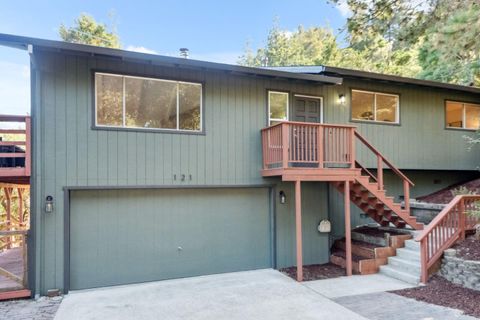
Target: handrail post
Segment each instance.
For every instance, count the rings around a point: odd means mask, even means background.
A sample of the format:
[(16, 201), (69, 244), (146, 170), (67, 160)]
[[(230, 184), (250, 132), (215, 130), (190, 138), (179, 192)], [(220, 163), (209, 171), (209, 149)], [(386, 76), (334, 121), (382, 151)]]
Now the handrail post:
[(324, 164), (323, 163), (324, 157), (324, 153), (323, 149), (324, 145), (323, 135), (324, 127), (323, 125), (319, 125), (317, 131), (317, 157), (319, 165), (319, 169), (323, 169)]
[(459, 213), (458, 211), (459, 217), (460, 240), (464, 240), (465, 239), (466, 227), (466, 223), (465, 204), (465, 200), (462, 196), (462, 198), (459, 202)]
[(427, 257), (427, 243), (428, 237), (421, 240), (421, 282), (425, 284), (427, 284), (426, 283), (428, 279), (428, 271), (427, 262), (428, 264)]
[(351, 146), (350, 151), (351, 168), (354, 169), (355, 167), (356, 160), (356, 156), (355, 141), (356, 143), (355, 136), (355, 128), (350, 128), (351, 134), (350, 142)]
[(287, 123), (282, 123), (281, 127), (282, 131), (281, 130), (282, 136), (282, 160), (283, 168), (288, 168), (288, 164), (289, 148), (289, 139), (288, 134), (289, 136), (289, 127)]
[(410, 195), (409, 186), (410, 188), (408, 181), (404, 180), (403, 181), (404, 199), (404, 206), (405, 210), (410, 211)]
[(378, 190), (381, 191), (382, 191), (384, 186), (383, 183), (383, 159), (381, 155), (377, 155), (377, 174), (378, 178), (377, 180), (378, 186)]

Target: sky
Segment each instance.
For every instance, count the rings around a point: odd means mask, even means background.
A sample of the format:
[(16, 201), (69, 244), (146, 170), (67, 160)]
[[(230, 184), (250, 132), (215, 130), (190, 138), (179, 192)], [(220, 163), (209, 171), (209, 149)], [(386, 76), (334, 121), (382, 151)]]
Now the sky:
[[(177, 56), (179, 47), (187, 47), (190, 51), (190, 58), (218, 62), (235, 64), (248, 42), (253, 49), (264, 46), (268, 32), (276, 20), (280, 28), (293, 31), (300, 25), (305, 27), (316, 26), (329, 26), (335, 31), (342, 27), (349, 13), (345, 5), (336, 7), (324, 0), (304, 0), (288, 1), (284, 0), (200, 1), (185, 0), (181, 1), (164, 0), (160, 1), (136, 1), (87, 0), (18, 1), (0, 0), (0, 33), (4, 33), (55, 40), (59, 40), (58, 29), (62, 23), (69, 27), (82, 11), (91, 15), (98, 21), (111, 25), (115, 25), (124, 49), (167, 55)], [(22, 114), (29, 113), (30, 106), (29, 85), (29, 58), (26, 52), (0, 47), (0, 114)]]

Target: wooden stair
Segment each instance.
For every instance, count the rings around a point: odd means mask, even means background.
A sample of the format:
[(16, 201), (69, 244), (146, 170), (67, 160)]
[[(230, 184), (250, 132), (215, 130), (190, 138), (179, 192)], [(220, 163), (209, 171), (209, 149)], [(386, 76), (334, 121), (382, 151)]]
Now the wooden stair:
[[(400, 203), (396, 203), (393, 197), (387, 196), (385, 190), (380, 190), (378, 183), (375, 181), (371, 182), (371, 177), (367, 175), (357, 175), (350, 189), (350, 195), (351, 201), (357, 205), (360, 209), (381, 226), (388, 226), (391, 224), (398, 228), (405, 228), (407, 225), (414, 229), (419, 230), (423, 229), (424, 224), (416, 222), (416, 217), (410, 215), (409, 210), (405, 210)], [(344, 182), (331, 182), (339, 192), (344, 193)]]
[[(373, 274), (379, 271), (380, 266), (387, 264), (388, 257), (395, 255), (395, 249), (391, 247), (382, 247), (361, 241), (354, 240), (352, 243), (352, 268), (354, 273), (362, 275)], [(346, 246), (345, 239), (340, 239), (335, 241), (332, 250), (330, 258), (330, 262), (344, 268), (346, 263), (346, 252), (345, 254)]]

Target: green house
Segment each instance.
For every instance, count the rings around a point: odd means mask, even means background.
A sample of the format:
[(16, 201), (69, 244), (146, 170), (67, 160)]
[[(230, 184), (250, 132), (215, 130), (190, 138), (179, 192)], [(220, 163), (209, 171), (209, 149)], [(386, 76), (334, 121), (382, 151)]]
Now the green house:
[[(237, 271), (328, 263), (332, 242), (349, 234), (348, 228), (370, 223), (400, 228), (420, 229), (424, 227), (410, 215), (408, 200), (478, 176), (479, 151), (468, 152), (463, 136), (471, 134), (480, 126), (480, 88), (471, 87), (328, 67), (253, 68), (0, 34), (0, 45), (27, 50), (31, 59), (31, 227), (29, 241), (29, 287), (33, 294), (44, 295), (49, 289), (73, 290)], [(350, 194), (356, 185), (365, 185), (382, 208), (383, 214), (355, 204), (344, 193)], [(320, 221), (329, 221), (331, 232), (318, 232)]]

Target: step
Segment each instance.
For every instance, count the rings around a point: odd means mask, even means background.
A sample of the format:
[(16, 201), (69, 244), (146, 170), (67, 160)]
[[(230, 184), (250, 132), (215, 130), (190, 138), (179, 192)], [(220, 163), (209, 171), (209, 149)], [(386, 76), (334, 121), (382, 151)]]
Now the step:
[(412, 239), (408, 240), (406, 240), (404, 244), (405, 248), (416, 251), (420, 252), (420, 242), (418, 242)]
[(397, 256), (397, 257), (408, 260), (417, 261), (415, 262), (420, 262), (421, 256), (420, 257), (420, 252), (415, 250), (411, 250), (406, 248), (399, 248), (396, 250)]
[(388, 265), (395, 269), (412, 275), (416, 275), (420, 276), (421, 270), (421, 266), (419, 261), (411, 260), (404, 259), (397, 256), (393, 256), (395, 257), (389, 257), (388, 260)]
[(400, 271), (395, 268), (394, 268), (389, 265), (383, 265), (385, 266), (380, 266), (380, 273), (385, 275), (411, 284), (418, 285), (420, 281), (420, 276), (416, 276)]

